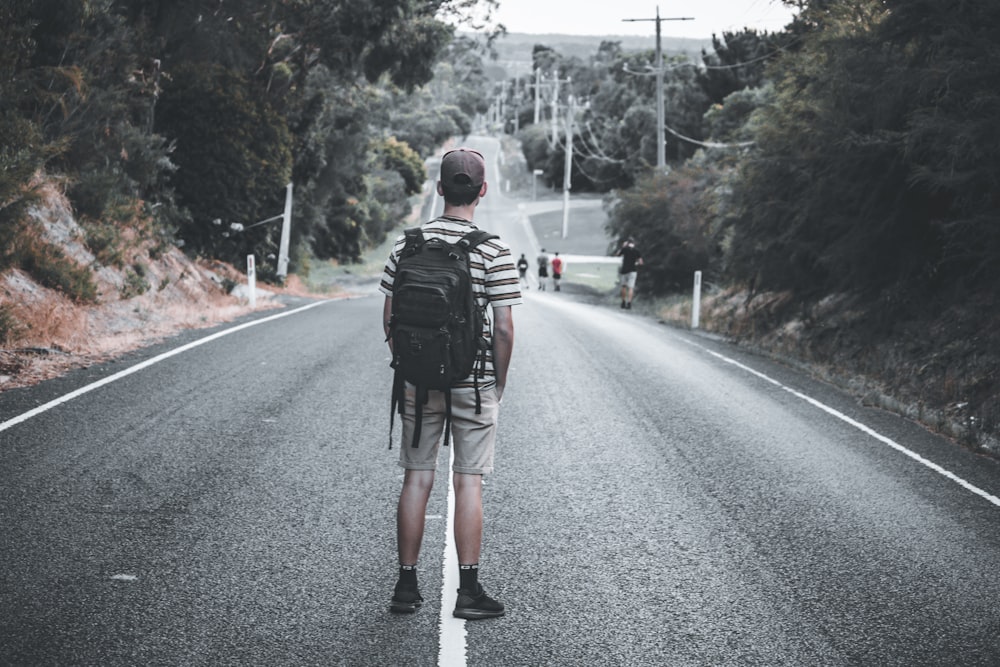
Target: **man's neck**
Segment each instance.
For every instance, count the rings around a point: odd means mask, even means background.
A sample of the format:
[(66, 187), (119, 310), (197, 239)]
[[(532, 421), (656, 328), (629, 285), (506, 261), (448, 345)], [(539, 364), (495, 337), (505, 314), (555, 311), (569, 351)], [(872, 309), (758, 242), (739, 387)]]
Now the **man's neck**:
[(445, 202), (443, 213), (443, 215), (455, 218), (460, 218), (472, 222), (476, 206), (472, 204), (460, 206), (449, 204)]

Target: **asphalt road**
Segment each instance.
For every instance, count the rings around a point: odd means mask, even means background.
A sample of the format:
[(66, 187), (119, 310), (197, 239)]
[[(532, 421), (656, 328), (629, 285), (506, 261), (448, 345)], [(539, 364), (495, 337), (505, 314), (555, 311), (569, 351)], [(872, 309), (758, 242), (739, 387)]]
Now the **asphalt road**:
[[(574, 302), (564, 294), (530, 292), (515, 312), (516, 346), (501, 418), (496, 472), (485, 480), (486, 531), (481, 580), (508, 608), (506, 618), (475, 622), (439, 622), (453, 592), (442, 591), (448, 497), (442, 460), (420, 567), (425, 606), (414, 616), (393, 617), (386, 608), (395, 578), (394, 507), (402, 475), (388, 446), (390, 373), (379, 321), (380, 296), (327, 302), (230, 332), (118, 378), (14, 424), (17, 415), (209, 335), (192, 331), (157, 347), (29, 389), (0, 393), (0, 665), (436, 665), (459, 623), (458, 648), (444, 664), (495, 665), (994, 665), (1000, 663), (1000, 467), (892, 415), (864, 408), (830, 387), (709, 338), (666, 327), (631, 314)], [(495, 195), (485, 200), (478, 219), (532, 257), (529, 238), (511, 206)]]

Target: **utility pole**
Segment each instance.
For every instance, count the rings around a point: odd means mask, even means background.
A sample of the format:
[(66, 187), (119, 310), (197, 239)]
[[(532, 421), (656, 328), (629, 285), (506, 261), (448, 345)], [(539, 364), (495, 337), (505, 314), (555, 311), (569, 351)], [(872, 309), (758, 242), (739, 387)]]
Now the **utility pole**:
[(541, 68), (536, 66), (535, 73), (535, 78), (533, 87), (534, 89), (534, 123), (537, 127), (540, 121), (541, 99)]
[(655, 19), (622, 19), (627, 22), (656, 21), (656, 83), (657, 105), (657, 166), (660, 171), (665, 170), (665, 115), (663, 95), (663, 73), (661, 39), (661, 21), (678, 21), (695, 20), (691, 17), (661, 18), (659, 14), (659, 7), (657, 6)]
[(567, 111), (565, 131), (566, 144), (565, 149), (564, 179), (563, 210), (562, 238), (567, 238), (568, 234), (569, 212), (569, 198), (571, 186), (571, 178), (573, 154), (573, 135), (575, 116), (575, 98), (571, 94), (569, 97), (569, 107)]
[(558, 78), (558, 70), (553, 76), (553, 93), (551, 114), (552, 128), (552, 137), (551, 142), (554, 147), (558, 142), (558, 119), (559, 97), (559, 83), (565, 83), (570, 84), (572, 81), (571, 77), (561, 80)]
[(290, 181), (286, 186), (286, 195), (284, 211), (281, 217), (283, 222), (281, 231), (278, 257), (277, 274), (283, 283), (287, 277), (289, 258), (290, 229), (292, 212), (293, 192), (293, 185)]
[(512, 106), (514, 110), (513, 117), (513, 133), (516, 137), (519, 131), (519, 119), (522, 89), (521, 84), (520, 75), (515, 75), (515, 80), (512, 93)]
[(552, 146), (556, 145), (558, 142), (558, 109), (559, 85), (558, 70), (553, 76), (554, 90), (552, 100), (551, 118), (552, 126)]

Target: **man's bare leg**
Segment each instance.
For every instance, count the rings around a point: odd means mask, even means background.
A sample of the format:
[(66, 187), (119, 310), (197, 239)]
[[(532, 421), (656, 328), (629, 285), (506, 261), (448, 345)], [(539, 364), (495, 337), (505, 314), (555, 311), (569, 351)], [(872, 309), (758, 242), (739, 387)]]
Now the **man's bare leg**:
[(480, 559), (483, 524), (482, 493), (482, 475), (454, 473), (455, 501), (455, 524), (454, 528), (457, 551), (460, 565), (467, 565), (478, 564)]
[(416, 565), (418, 559), (425, 527), (426, 510), (435, 477), (435, 470), (406, 470), (403, 485), (400, 495), (397, 512), (397, 542), (400, 565)]

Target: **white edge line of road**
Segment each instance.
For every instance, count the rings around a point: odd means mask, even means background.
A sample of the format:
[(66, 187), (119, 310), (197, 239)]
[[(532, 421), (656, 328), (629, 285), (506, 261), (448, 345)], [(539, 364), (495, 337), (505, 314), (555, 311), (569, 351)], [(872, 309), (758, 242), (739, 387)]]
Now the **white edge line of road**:
[(685, 342), (700, 349), (725, 362), (733, 365), (778, 387), (783, 390), (856, 428), (864, 433), (956, 483), (967, 490), (983, 498), (995, 506), (1000, 507), (1000, 498), (989, 493), (902, 445), (829, 406), (811, 397), (789, 387), (761, 372), (747, 366), (735, 360), (682, 337), (679, 338)]
[(82, 387), (10, 419), (0, 424), (0, 433), (25, 421), (85, 394), (165, 360), (212, 341), (248, 328), (300, 313), (304, 311), (329, 302), (325, 300), (316, 302), (291, 310), (248, 322), (223, 330), (168, 351), (104, 378)]

